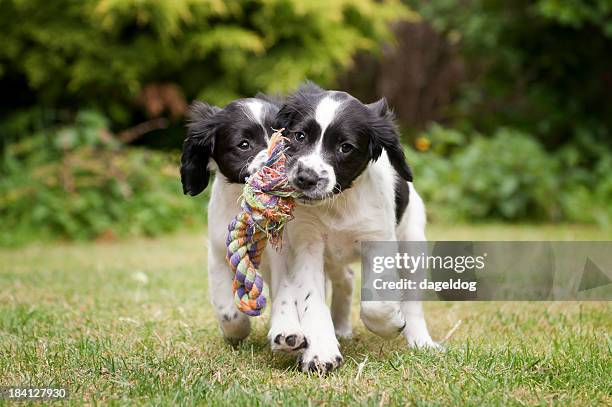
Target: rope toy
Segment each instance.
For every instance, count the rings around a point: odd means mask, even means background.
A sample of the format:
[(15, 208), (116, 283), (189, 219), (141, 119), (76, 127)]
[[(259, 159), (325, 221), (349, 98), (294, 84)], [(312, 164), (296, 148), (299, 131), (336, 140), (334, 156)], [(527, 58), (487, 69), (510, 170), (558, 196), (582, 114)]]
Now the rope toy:
[(268, 290), (258, 269), (267, 241), (276, 249), (280, 249), (282, 242), (282, 231), (285, 224), (293, 218), (294, 198), (299, 195), (289, 184), (285, 171), (285, 139), (282, 129), (275, 132), (270, 139), (267, 152), (268, 158), (261, 169), (247, 178), (242, 196), (241, 211), (228, 226), (227, 249), (226, 259), (234, 273), (233, 288), (235, 304), (239, 310), (250, 316), (260, 316), (265, 306)]

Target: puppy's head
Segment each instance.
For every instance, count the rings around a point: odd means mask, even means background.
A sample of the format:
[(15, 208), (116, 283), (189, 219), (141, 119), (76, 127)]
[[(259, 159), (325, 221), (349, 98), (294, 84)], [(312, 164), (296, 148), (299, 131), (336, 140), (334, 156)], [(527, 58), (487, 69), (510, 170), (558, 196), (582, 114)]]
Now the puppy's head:
[(301, 192), (306, 200), (320, 200), (351, 187), (352, 183), (365, 169), (371, 161), (376, 161), (385, 149), (391, 164), (400, 176), (407, 181), (412, 181), (412, 173), (405, 159), (394, 122), (394, 118), (384, 98), (367, 106), (347, 93), (336, 91), (326, 91), (311, 83), (307, 83), (288, 99), (279, 112), (275, 126), (287, 129), (290, 142), (288, 149), (288, 177), (293, 186)]
[(184, 142), (181, 163), (181, 180), (185, 194), (196, 195), (203, 191), (208, 184), (210, 175), (210, 160), (213, 160), (217, 168), (230, 183), (244, 183), (246, 177), (259, 168), (265, 158), (265, 151), (268, 139), (278, 107), (274, 101), (258, 97), (236, 100), (222, 109), (200, 102), (194, 102), (190, 108), (188, 128), (188, 135)]

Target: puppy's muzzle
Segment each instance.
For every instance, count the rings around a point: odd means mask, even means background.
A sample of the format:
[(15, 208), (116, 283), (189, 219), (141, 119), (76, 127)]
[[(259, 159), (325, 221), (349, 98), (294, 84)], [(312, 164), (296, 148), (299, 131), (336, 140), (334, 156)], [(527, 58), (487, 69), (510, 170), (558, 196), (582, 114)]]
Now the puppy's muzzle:
[(299, 163), (295, 176), (293, 180), (294, 185), (299, 189), (305, 192), (311, 191), (317, 188), (317, 186), (323, 179), (312, 169), (305, 167)]
[(298, 159), (288, 173), (288, 178), (293, 187), (300, 192), (302, 200), (321, 200), (328, 196), (335, 182), (332, 176), (332, 168), (320, 160), (309, 157)]

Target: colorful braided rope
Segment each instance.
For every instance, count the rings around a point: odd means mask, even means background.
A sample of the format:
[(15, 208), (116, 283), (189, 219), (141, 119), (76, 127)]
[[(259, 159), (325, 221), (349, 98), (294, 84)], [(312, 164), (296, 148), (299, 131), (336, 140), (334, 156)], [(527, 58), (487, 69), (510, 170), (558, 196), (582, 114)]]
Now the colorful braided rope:
[(294, 199), (298, 194), (289, 184), (285, 171), (285, 139), (282, 134), (284, 128), (275, 132), (270, 140), (267, 152), (268, 158), (262, 169), (250, 176), (246, 181), (242, 196), (242, 210), (228, 226), (227, 249), (227, 260), (234, 273), (233, 288), (235, 303), (239, 310), (250, 316), (260, 316), (266, 304), (267, 288), (258, 270), (263, 252), (268, 240), (278, 250), (282, 242), (282, 231), (285, 224), (293, 218)]

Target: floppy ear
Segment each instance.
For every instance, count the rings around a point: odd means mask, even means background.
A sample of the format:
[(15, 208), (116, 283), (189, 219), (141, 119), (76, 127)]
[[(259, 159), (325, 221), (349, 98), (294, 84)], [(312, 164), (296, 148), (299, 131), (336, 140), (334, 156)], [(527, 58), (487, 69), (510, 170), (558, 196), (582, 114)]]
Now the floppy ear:
[(181, 179), (183, 187), (183, 192), (193, 196), (197, 195), (205, 189), (209, 182), (210, 172), (208, 169), (208, 163), (214, 147), (215, 134), (218, 126), (218, 121), (214, 120), (214, 116), (222, 109), (212, 106), (205, 103), (196, 101), (190, 106), (189, 117), (187, 126), (188, 130), (188, 135), (183, 144), (183, 148), (181, 160)]
[(370, 125), (370, 152), (372, 160), (376, 161), (382, 153), (383, 148), (386, 151), (391, 164), (401, 177), (407, 181), (413, 181), (412, 171), (406, 161), (403, 149), (399, 139), (399, 135), (394, 120), (394, 114), (388, 107), (386, 98), (382, 98), (376, 102), (366, 105), (370, 113), (371, 118)]

